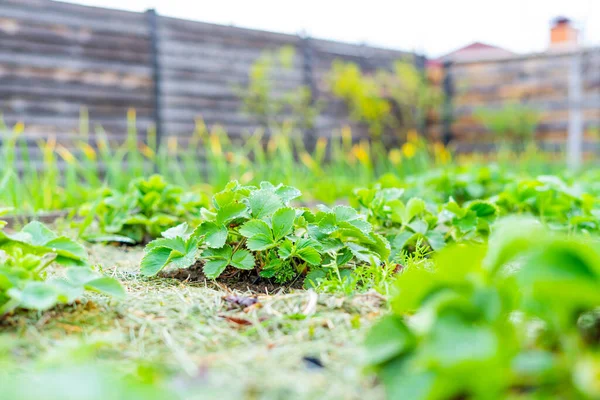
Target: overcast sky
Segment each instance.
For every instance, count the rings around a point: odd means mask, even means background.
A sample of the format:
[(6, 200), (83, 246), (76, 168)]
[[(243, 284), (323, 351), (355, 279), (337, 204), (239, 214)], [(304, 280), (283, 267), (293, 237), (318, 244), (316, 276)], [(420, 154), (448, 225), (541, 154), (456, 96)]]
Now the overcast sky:
[(550, 21), (558, 15), (572, 18), (582, 28), (585, 44), (600, 44), (600, 0), (256, 0), (70, 0), (77, 3), (138, 11), (155, 7), (160, 14), (188, 19), (289, 33), (305, 31), (312, 36), (349, 42), (363, 42), (368, 44), (405, 50), (415, 50), (433, 57), (441, 55), (475, 41), (480, 41), (500, 46), (516, 52), (543, 51), (548, 45)]

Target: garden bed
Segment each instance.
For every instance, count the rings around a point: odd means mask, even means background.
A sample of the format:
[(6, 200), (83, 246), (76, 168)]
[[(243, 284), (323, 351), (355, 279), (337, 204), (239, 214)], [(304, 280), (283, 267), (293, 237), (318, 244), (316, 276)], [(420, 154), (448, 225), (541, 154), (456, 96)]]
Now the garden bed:
[[(598, 192), (593, 180), (567, 181), (551, 175), (516, 179), (484, 168), (466, 174), (438, 174), (406, 187), (384, 186), (389, 177), (370, 187), (356, 189), (346, 205), (303, 208), (290, 205), (301, 193), (293, 187), (262, 182), (258, 187), (232, 182), (209, 200), (190, 196), (156, 176), (132, 182), (129, 194), (105, 191), (102, 198), (84, 207), (79, 221), (55, 221), (56, 232), (35, 220), (20, 229), (3, 230), (0, 245), (4, 257), (0, 272), (0, 364), (7, 363), (9, 374), (0, 374), (0, 387), (14, 381), (36, 379), (43, 397), (62, 399), (64, 388), (81, 381), (82, 390), (101, 389), (74, 398), (126, 398), (152, 400), (207, 398), (341, 398), (400, 398), (417, 390), (426, 398), (477, 398), (491, 390), (500, 398), (521, 393), (525, 385), (541, 396), (558, 394), (565, 398), (594, 398), (596, 386), (564, 371), (576, 370), (589, 375), (599, 370), (594, 361), (600, 323), (600, 255), (597, 251), (597, 236), (600, 231)], [(29, 386), (19, 385), (0, 394), (17, 399)], [(486, 385), (467, 379), (479, 370), (486, 370)], [(53, 397), (46, 393), (58, 378), (64, 380)], [(540, 357), (550, 362), (523, 369)], [(106, 244), (84, 242), (91, 237), (104, 240)], [(419, 381), (425, 372), (432, 381)]]

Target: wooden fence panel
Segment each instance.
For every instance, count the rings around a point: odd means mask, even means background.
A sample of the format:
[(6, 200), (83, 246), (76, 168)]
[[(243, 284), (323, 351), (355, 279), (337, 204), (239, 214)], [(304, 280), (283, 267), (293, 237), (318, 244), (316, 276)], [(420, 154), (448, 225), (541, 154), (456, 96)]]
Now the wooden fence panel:
[(149, 34), (144, 14), (89, 7), (46, 0), (1, 0), (0, 5), (0, 109), (5, 123), (12, 125), (18, 122), (25, 122), (25, 136), (35, 139), (53, 136), (66, 143), (77, 139), (71, 134), (79, 129), (81, 108), (87, 109), (91, 126), (101, 125), (111, 137), (122, 139), (126, 129), (128, 108), (136, 109), (139, 129), (146, 129), (153, 123), (154, 113), (153, 88)]
[[(532, 108), (540, 112), (540, 120), (536, 132), (536, 140), (549, 148), (560, 148), (565, 144), (568, 131), (569, 110), (573, 105), (569, 104), (568, 96), (570, 60), (573, 56), (573, 52), (548, 52), (508, 58), (466, 61), (452, 64), (449, 70), (450, 77), (454, 87), (452, 125), (453, 141), (459, 150), (469, 151), (490, 148), (495, 139), (475, 116), (477, 110), (482, 108), (493, 109), (508, 103), (518, 103)], [(594, 139), (592, 132), (600, 127), (600, 47), (582, 50), (582, 103), (574, 106), (581, 107), (584, 123), (584, 130), (587, 134), (587, 146), (592, 146)]]
[(201, 118), (208, 126), (219, 124), (233, 137), (238, 137), (245, 131), (251, 132), (260, 126), (253, 117), (242, 112), (242, 103), (240, 95), (247, 84), (250, 68), (266, 50), (275, 50), (283, 46), (290, 46), (297, 51), (292, 68), (288, 70), (276, 70), (273, 77), (276, 94), (297, 88), (302, 84), (303, 78), (297, 45), (300, 40), (297, 36), (279, 34), (164, 17), (159, 17), (159, 44), (160, 54), (159, 61), (162, 77), (160, 91), (165, 101), (163, 105), (164, 125), (163, 129), (166, 136), (186, 137), (193, 133), (196, 118)]
[[(292, 68), (276, 70), (272, 78), (276, 96), (281, 96), (304, 85), (309, 85), (315, 89), (314, 97), (326, 100), (327, 104), (317, 119), (316, 129), (308, 133), (313, 136), (329, 136), (333, 130), (347, 124), (353, 126), (357, 137), (368, 136), (366, 129), (349, 120), (345, 105), (328, 95), (327, 74), (333, 61), (339, 59), (356, 62), (368, 71), (390, 67), (395, 60), (411, 54), (404, 52), (276, 33), (163, 17), (150, 13), (139, 13), (84, 6), (49, 0), (0, 0), (0, 112), (6, 124), (26, 123), (25, 140), (35, 148), (37, 139), (55, 136), (65, 146), (77, 141), (81, 109), (86, 108), (91, 127), (102, 126), (110, 138), (123, 142), (128, 127), (126, 117), (128, 109), (136, 109), (138, 131), (142, 133), (160, 121), (159, 129), (164, 139), (175, 136), (184, 142), (192, 135), (197, 118), (202, 118), (208, 126), (219, 124), (234, 138), (262, 127), (257, 118), (243, 112), (240, 94), (249, 81), (250, 68), (265, 51), (289, 46), (296, 50)], [(278, 118), (283, 121), (290, 114), (285, 110)]]

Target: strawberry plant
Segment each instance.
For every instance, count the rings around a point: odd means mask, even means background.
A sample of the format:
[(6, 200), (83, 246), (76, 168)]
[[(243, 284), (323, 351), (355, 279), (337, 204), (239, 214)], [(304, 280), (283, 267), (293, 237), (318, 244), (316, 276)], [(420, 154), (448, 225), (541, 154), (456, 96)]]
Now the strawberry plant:
[[(41, 310), (46, 310), (60, 303), (65, 304), (71, 303), (81, 296), (86, 289), (121, 298), (125, 294), (118, 281), (95, 272), (88, 264), (86, 251), (80, 244), (64, 236), (59, 236), (44, 225), (38, 222), (30, 222), (20, 231), (12, 235), (0, 230), (0, 316), (18, 308)], [(63, 277), (47, 278), (46, 270), (52, 262), (68, 266)]]
[(366, 355), (369, 365), (379, 374), (390, 398), (433, 399), (467, 398), (597, 398), (600, 394), (599, 386), (591, 377), (600, 372), (597, 353), (600, 337), (595, 333), (600, 323), (596, 310), (600, 307), (600, 254), (594, 241), (549, 233), (539, 222), (528, 220), (500, 222), (488, 244), (455, 245), (438, 252), (434, 258), (434, 268), (411, 268), (398, 275), (391, 313), (372, 328), (366, 339)]
[(503, 212), (508, 214), (521, 213), (538, 216), (553, 229), (586, 232), (597, 232), (600, 228), (598, 221), (600, 214), (599, 202), (597, 197), (585, 192), (581, 186), (570, 186), (561, 179), (555, 176), (540, 176), (534, 179), (523, 179), (508, 185), (505, 190), (499, 193), (491, 199), (498, 205)]
[(140, 269), (144, 275), (153, 276), (168, 265), (180, 268), (190, 267), (197, 262), (202, 263), (204, 275), (212, 279), (218, 278), (227, 268), (242, 270), (255, 270), (262, 278), (271, 278), (280, 283), (288, 282), (307, 273), (306, 285), (313, 283), (328, 272), (354, 268), (357, 264), (371, 263), (379, 265), (387, 261), (390, 251), (388, 242), (384, 237), (374, 232), (372, 226), (353, 208), (346, 206), (326, 207), (321, 205), (317, 211), (291, 206), (291, 202), (302, 194), (295, 188), (282, 185), (275, 186), (265, 181), (258, 187), (241, 185), (234, 180), (222, 191), (214, 195), (211, 208), (202, 210), (202, 221), (193, 230), (185, 223), (162, 233), (163, 237), (147, 244)]
[(377, 186), (372, 189), (357, 189), (353, 201), (367, 216), (368, 221), (390, 241), (392, 250), (392, 259), (396, 259), (401, 252), (406, 251), (413, 252), (418, 244), (426, 245), (432, 250), (438, 250), (444, 247), (447, 243), (465, 241), (482, 241), (490, 233), (490, 224), (494, 222), (498, 215), (499, 210), (493, 203), (481, 200), (469, 201), (460, 206), (452, 197), (447, 204), (427, 203), (421, 198), (413, 197), (403, 201), (405, 190), (396, 188), (390, 188), (382, 189)]
[(101, 234), (85, 234), (85, 238), (90, 241), (114, 241), (134, 244), (148, 241), (159, 236), (162, 231), (175, 226), (183, 222), (191, 222), (198, 218), (201, 207), (206, 204), (201, 195), (194, 192), (186, 192), (180, 187), (167, 183), (161, 175), (154, 175), (147, 179), (137, 179), (131, 182), (128, 192), (124, 193), (106, 188), (101, 191), (99, 200), (84, 206), (80, 212), (84, 219), (80, 227), (81, 234), (96, 220)]
[(491, 225), (497, 218), (499, 214), (499, 210), (497, 206), (491, 202), (482, 200), (476, 200), (468, 202), (461, 206), (451, 198), (449, 202), (443, 205), (442, 210), (439, 215), (439, 220), (446, 228), (446, 236), (450, 238), (455, 242), (468, 240), (479, 241), (484, 238), (487, 238), (491, 230)]

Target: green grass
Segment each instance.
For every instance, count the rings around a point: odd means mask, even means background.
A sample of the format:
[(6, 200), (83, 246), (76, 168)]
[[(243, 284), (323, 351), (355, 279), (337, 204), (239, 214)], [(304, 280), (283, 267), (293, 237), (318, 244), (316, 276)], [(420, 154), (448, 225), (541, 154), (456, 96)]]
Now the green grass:
[(233, 139), (218, 125), (208, 127), (200, 120), (187, 142), (173, 135), (165, 137), (158, 149), (155, 131), (138, 132), (135, 110), (128, 111), (128, 135), (120, 141), (112, 140), (100, 126), (90, 127), (86, 111), (82, 110), (78, 136), (69, 143), (58, 143), (55, 137), (40, 139), (31, 147), (32, 138), (26, 136), (26, 127), (22, 122), (10, 127), (5, 125), (0, 117), (0, 135), (3, 139), (0, 144), (0, 207), (13, 207), (16, 214), (43, 214), (49, 211), (70, 209), (97, 198), (99, 189), (105, 187), (124, 192), (132, 179), (160, 172), (169, 182), (189, 189), (200, 190), (208, 194), (235, 179), (244, 184), (256, 184), (264, 180), (297, 187), (313, 200), (330, 203), (346, 199), (356, 187), (368, 186), (382, 177), (390, 174), (402, 179), (436, 169), (444, 169), (458, 165), (486, 165), (494, 161), (507, 171), (534, 174), (549, 173), (564, 169), (559, 155), (542, 152), (533, 144), (520, 153), (504, 148), (493, 154), (453, 154), (452, 147), (446, 147), (440, 142), (430, 141), (413, 131), (405, 142), (397, 136), (395, 146), (385, 145), (379, 141), (358, 137), (347, 126), (334, 130), (328, 138), (319, 138), (313, 148), (307, 148), (300, 132), (284, 125), (268, 137), (261, 129)]

